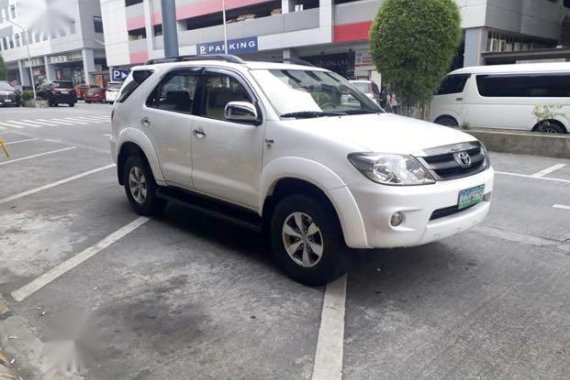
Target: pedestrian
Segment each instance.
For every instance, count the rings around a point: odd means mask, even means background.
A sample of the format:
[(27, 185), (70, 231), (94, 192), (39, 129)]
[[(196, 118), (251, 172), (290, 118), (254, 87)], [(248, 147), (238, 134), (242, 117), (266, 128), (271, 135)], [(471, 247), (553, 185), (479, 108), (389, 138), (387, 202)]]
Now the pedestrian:
[(392, 94), (390, 97), (389, 103), (392, 111), (394, 114), (398, 114), (399, 112), (399, 108), (400, 106), (396, 97), (396, 95), (397, 94), (393, 93)]
[(384, 109), (386, 109), (388, 100), (388, 92), (386, 86), (382, 86), (380, 94), (380, 106)]

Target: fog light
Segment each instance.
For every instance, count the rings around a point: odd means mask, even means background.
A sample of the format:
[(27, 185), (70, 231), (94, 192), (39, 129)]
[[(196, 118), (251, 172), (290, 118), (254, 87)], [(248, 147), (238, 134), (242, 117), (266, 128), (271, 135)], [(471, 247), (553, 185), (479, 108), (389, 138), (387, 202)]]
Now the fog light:
[(400, 225), (404, 222), (405, 218), (404, 214), (400, 212), (396, 212), (398, 213), (393, 214), (390, 222), (392, 226), (396, 227)]

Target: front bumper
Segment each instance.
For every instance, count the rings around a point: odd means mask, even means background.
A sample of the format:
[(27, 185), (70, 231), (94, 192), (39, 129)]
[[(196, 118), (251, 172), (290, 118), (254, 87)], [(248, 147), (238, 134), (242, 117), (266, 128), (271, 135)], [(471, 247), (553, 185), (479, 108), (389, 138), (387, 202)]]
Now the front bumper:
[[(376, 184), (366, 179), (355, 184), (348, 186), (358, 206), (363, 221), (368, 248), (388, 248), (418, 246), (451, 236), (471, 228), (480, 223), (490, 211), (490, 195), (493, 189), (494, 175), (493, 168), (485, 171), (472, 176), (455, 180), (437, 182), (436, 184), (421, 186), (387, 186)], [(464, 210), (432, 220), (432, 215), (435, 211), (458, 205), (459, 191), (485, 184), (486, 200), (476, 205)], [(395, 228), (390, 222), (392, 215), (398, 211), (404, 214), (405, 218), (404, 222)]]

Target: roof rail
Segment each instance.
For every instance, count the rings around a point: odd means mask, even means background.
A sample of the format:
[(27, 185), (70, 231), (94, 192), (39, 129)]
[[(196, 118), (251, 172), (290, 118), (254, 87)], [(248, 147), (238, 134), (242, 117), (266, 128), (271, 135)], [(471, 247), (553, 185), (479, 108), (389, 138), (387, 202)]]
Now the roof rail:
[(297, 58), (289, 58), (283, 60), (283, 63), (287, 63), (300, 65), (307, 66), (315, 67), (315, 65), (305, 60)]
[(168, 58), (152, 59), (146, 62), (147, 65), (162, 63), (182, 62), (189, 61), (195, 61), (212, 60), (223, 61), (231, 63), (241, 64), (245, 64), (246, 62), (240, 58), (234, 55), (228, 54), (222, 54), (218, 55), (208, 55), (202, 56), (190, 55), (180, 56)]

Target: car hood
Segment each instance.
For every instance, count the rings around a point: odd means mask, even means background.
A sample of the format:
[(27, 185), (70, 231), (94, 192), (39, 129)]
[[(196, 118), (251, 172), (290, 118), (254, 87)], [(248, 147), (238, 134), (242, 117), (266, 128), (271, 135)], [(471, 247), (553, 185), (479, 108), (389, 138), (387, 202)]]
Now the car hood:
[(418, 154), (424, 149), (470, 141), (477, 141), (474, 137), (458, 130), (419, 120), (387, 113), (378, 114), (359, 115), (292, 120), (285, 123), (294, 128), (299, 128), (308, 133), (337, 141), (343, 141), (349, 144), (361, 147), (363, 151), (368, 151), (382, 153), (409, 154)]

